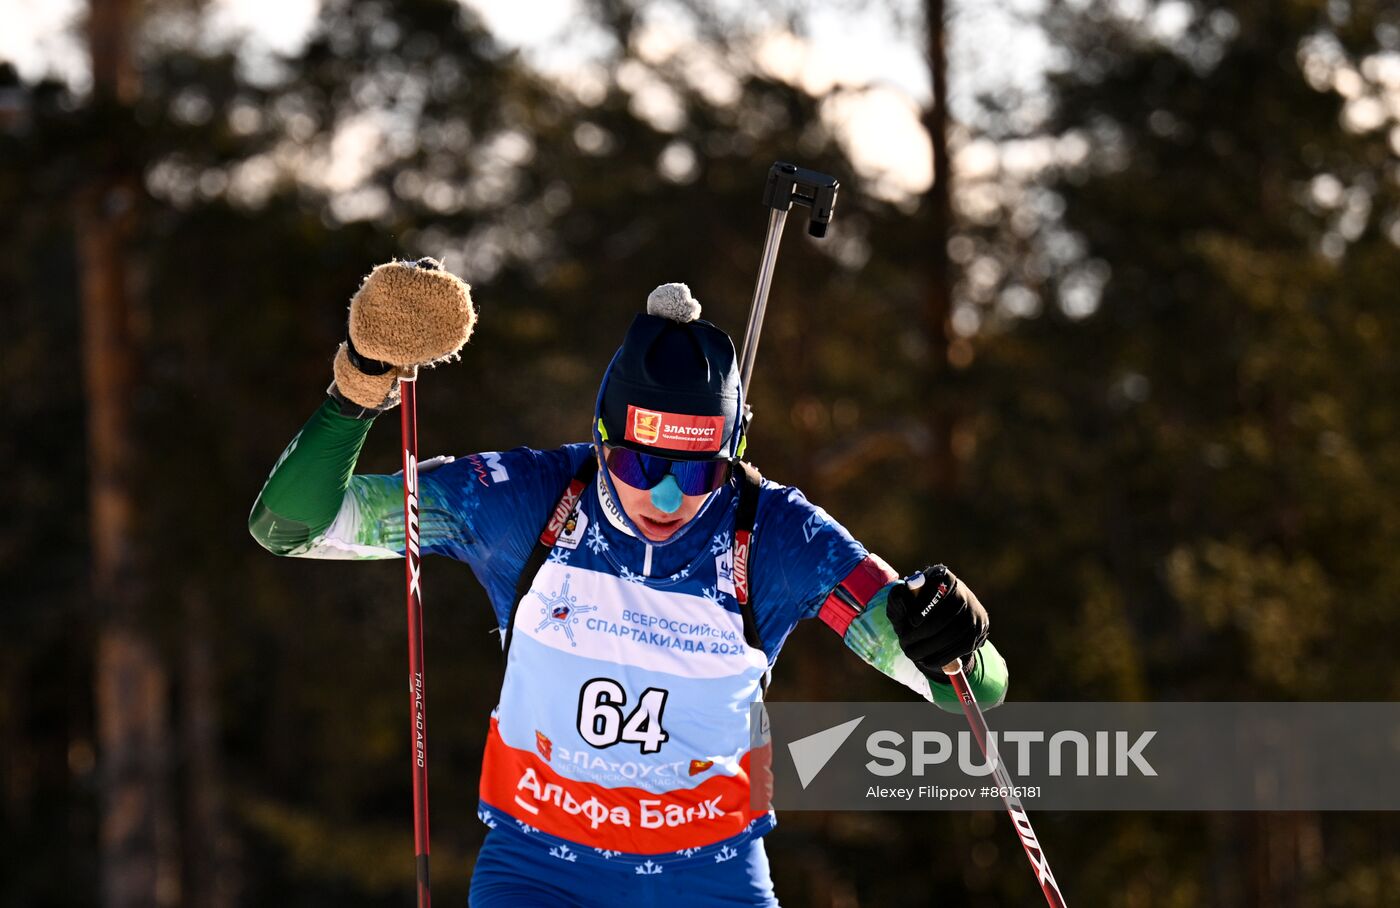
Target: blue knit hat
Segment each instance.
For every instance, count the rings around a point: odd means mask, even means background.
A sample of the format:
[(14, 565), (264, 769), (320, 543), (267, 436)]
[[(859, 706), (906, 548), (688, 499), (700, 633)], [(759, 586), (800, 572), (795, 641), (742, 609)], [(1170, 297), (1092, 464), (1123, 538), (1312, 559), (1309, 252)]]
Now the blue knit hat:
[(685, 284), (672, 283), (660, 286), (649, 295), (647, 313), (636, 316), (603, 378), (595, 412), (595, 430), (600, 442), (682, 460), (723, 459), (737, 456), (742, 432), (742, 404), (738, 363), (733, 342), (723, 330), (699, 317), (700, 307)]

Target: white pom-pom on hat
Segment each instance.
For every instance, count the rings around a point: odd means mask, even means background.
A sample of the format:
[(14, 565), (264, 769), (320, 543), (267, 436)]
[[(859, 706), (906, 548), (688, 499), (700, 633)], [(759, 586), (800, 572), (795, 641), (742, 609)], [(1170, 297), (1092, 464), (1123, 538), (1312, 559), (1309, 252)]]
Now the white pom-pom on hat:
[(649, 295), (647, 301), (647, 313), (681, 323), (687, 323), (698, 319), (701, 313), (701, 305), (692, 295), (689, 287), (683, 283), (668, 283), (657, 287)]

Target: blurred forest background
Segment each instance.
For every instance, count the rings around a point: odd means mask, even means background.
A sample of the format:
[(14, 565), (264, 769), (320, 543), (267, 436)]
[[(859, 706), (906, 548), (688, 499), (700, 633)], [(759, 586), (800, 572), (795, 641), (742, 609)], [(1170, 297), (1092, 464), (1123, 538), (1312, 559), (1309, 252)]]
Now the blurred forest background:
[[(1400, 6), (1384, 0), (1045, 0), (1028, 16), (1050, 48), (1043, 84), (983, 89), (964, 115), (949, 115), (947, 43), (961, 0), (839, 2), (843, 16), (888, 16), (927, 59), (931, 89), (921, 121), (936, 177), (924, 192), (894, 192), (857, 167), (830, 111), (859, 86), (812, 86), (755, 65), (754, 41), (776, 27), (800, 36), (813, 3), (664, 4), (686, 40), (655, 41), (657, 2), (588, 0), (579, 23), (606, 37), (585, 77), (563, 80), (533, 66), (454, 0), (326, 0), (306, 46), (292, 56), (250, 55), (207, 36), (198, 0), (92, 0), (85, 26), (91, 84), (28, 80), (0, 60), (0, 469), (0, 905), (404, 905), (413, 889), (400, 570), (398, 566), (275, 560), (248, 538), (244, 518), (275, 457), (322, 398), (349, 297), (370, 266), (393, 256), (443, 255), (476, 288), (481, 324), (461, 363), (426, 374), (419, 397), (423, 456), (584, 439), (598, 378), (630, 318), (656, 283), (687, 280), (714, 321), (740, 334), (762, 243), (762, 175), (779, 158), (840, 175), (845, 183), (832, 236), (820, 244), (788, 231), (755, 380), (752, 458), (770, 476), (799, 486), (903, 571), (936, 558), (956, 567), (988, 605), (1018, 700), (1359, 700), (1400, 698), (1400, 305)], [(1068, 814), (1035, 815), (1058, 877), (1076, 906), (1383, 906), (1400, 892), (1400, 820), (1387, 814)], [(768, 843), (780, 897), (790, 906), (1032, 905), (1039, 898), (1003, 814), (786, 814)], [(481, 828), (474, 816), (477, 763), (501, 670), (486, 599), (463, 566), (433, 561), (426, 569), (435, 889), (440, 903), (462, 905)], [(772, 689), (776, 698), (899, 699), (904, 695), (815, 625), (789, 640)], [(393, 417), (373, 431), (362, 470), (396, 470)], [(370, 151), (351, 186), (327, 178), (345, 143)]]

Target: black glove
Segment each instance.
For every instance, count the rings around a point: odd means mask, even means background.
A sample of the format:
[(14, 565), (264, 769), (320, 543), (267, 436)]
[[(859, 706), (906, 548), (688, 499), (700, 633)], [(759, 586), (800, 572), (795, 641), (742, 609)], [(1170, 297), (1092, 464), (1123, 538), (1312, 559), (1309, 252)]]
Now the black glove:
[[(888, 595), (887, 614), (906, 656), (933, 680), (947, 682), (943, 666), (958, 660), (965, 662), (986, 640), (989, 632), (989, 616), (974, 593), (943, 565), (935, 565), (894, 586)], [(915, 582), (916, 589), (911, 589), (910, 582), (921, 577), (922, 586)]]

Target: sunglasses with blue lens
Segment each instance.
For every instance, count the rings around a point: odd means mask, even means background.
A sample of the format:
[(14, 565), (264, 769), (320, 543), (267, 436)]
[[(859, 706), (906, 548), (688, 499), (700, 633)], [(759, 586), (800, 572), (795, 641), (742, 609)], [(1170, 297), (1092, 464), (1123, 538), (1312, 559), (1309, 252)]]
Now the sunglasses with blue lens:
[(674, 476), (683, 495), (703, 495), (715, 491), (729, 479), (730, 463), (726, 460), (707, 460), (691, 461), (677, 460), (646, 454), (620, 447), (609, 447), (605, 449), (605, 464), (615, 477), (629, 486), (641, 490), (649, 490), (657, 486), (669, 475)]

